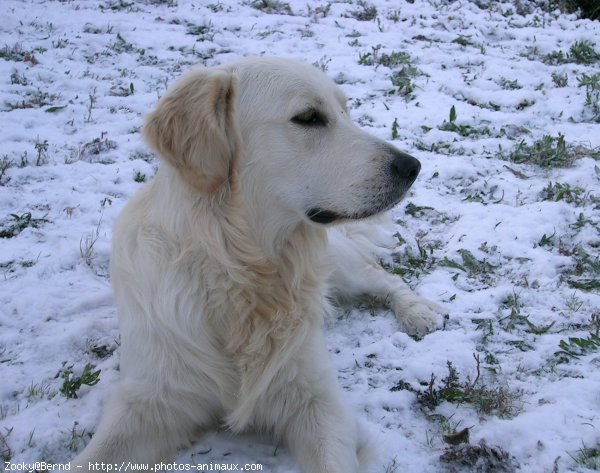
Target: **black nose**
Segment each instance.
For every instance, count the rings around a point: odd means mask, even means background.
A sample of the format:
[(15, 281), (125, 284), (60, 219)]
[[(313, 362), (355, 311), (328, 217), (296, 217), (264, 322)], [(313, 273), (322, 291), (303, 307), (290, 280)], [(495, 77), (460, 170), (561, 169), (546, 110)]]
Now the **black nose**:
[(410, 182), (411, 184), (416, 179), (420, 171), (421, 165), (417, 159), (403, 152), (396, 151), (391, 162), (391, 171), (393, 176)]

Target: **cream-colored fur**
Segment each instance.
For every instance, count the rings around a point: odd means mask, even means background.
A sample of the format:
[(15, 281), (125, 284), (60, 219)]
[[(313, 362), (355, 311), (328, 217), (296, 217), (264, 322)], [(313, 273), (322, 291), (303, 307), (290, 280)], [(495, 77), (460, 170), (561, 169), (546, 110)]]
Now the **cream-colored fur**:
[(164, 161), (156, 175), (127, 205), (115, 226), (111, 271), (121, 330), (121, 380), (88, 447), (72, 462), (87, 469), (89, 462), (157, 462), (168, 458), (204, 430), (222, 424), (234, 431), (258, 428), (285, 442), (305, 473), (358, 473), (363, 443), (337, 384), (322, 334), (323, 317), (330, 311), (328, 296), (331, 283), (339, 296), (370, 292), (389, 302), (404, 328), (420, 335), (438, 326), (437, 307), (415, 296), (400, 279), (386, 273), (377, 263), (377, 249), (387, 246), (369, 220), (361, 227), (347, 222), (379, 213), (397, 204), (416, 177), (419, 162), (357, 128), (348, 117), (343, 93), (318, 70), (292, 60), (248, 58), (217, 68), (195, 68), (170, 89), (147, 119), (143, 136)]

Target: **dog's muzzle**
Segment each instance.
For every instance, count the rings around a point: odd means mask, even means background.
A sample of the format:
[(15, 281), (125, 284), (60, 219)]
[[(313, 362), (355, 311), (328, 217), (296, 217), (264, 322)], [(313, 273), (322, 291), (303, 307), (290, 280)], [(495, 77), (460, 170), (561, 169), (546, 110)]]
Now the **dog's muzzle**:
[(389, 151), (391, 158), (388, 163), (386, 173), (389, 184), (387, 192), (379, 196), (376, 203), (368, 208), (354, 213), (351, 212), (342, 214), (325, 208), (317, 207), (309, 209), (306, 213), (307, 217), (312, 221), (316, 223), (325, 225), (340, 220), (352, 220), (365, 218), (378, 213), (388, 210), (397, 204), (404, 196), (416, 179), (420, 171), (421, 167), (420, 161), (408, 154), (392, 148)]

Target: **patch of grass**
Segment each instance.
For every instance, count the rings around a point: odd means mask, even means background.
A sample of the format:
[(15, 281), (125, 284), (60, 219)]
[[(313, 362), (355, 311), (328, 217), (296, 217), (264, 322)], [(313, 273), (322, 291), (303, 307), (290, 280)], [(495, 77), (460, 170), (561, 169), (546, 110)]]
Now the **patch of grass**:
[(43, 224), (50, 221), (42, 217), (43, 218), (34, 218), (30, 212), (28, 212), (20, 215), (14, 214), (9, 214), (9, 221), (2, 225), (4, 228), (0, 232), (0, 238), (12, 238), (16, 236), (28, 227), (34, 228), (38, 228)]
[(85, 120), (87, 124), (88, 123), (92, 121), (92, 111), (97, 101), (96, 90), (95, 86), (89, 93), (88, 96), (88, 101), (87, 110), (88, 114)]
[(578, 41), (571, 45), (569, 53), (569, 58), (574, 62), (578, 64), (592, 64), (600, 60), (600, 54), (594, 49), (594, 45), (590, 42), (586, 40), (581, 40), (583, 41)]
[(581, 40), (572, 44), (567, 55), (561, 50), (554, 51), (542, 57), (541, 61), (549, 65), (557, 65), (569, 63), (586, 64), (593, 64), (600, 60), (600, 54), (594, 48), (594, 44), (586, 40)]
[(418, 206), (412, 203), (413, 202), (408, 202), (405, 208), (405, 214), (409, 215), (415, 218), (421, 218), (426, 220), (432, 225), (437, 225), (446, 223), (450, 221), (455, 221), (456, 219), (445, 213), (437, 210), (432, 207), (426, 206)]
[(114, 11), (124, 10), (133, 11), (138, 11), (134, 7), (136, 2), (130, 2), (123, 0), (107, 0), (104, 4), (100, 4), (100, 10), (108, 9)]
[(109, 92), (110, 96), (127, 97), (133, 95), (135, 90), (133, 82), (129, 82), (129, 86), (117, 85), (112, 86)]
[(593, 120), (600, 123), (600, 73), (596, 73), (591, 75), (584, 74), (577, 78), (579, 87), (585, 87), (586, 96), (585, 105), (590, 108), (594, 116)]
[(504, 77), (500, 77), (500, 85), (502, 89), (507, 90), (515, 90), (522, 89), (522, 87), (516, 79), (512, 80), (510, 80)]
[(562, 73), (562, 74), (556, 71), (552, 73), (552, 79), (556, 87), (562, 88), (567, 86), (568, 84), (568, 77), (567, 73)]
[(49, 145), (48, 140), (41, 141), (38, 137), (34, 146), (36, 150), (37, 155), (36, 160), (36, 166), (40, 166), (46, 163), (48, 157), (47, 152)]
[(391, 74), (390, 79), (395, 88), (394, 92), (407, 100), (413, 99), (413, 93), (417, 86), (413, 83), (413, 78), (419, 75), (419, 70), (413, 66), (407, 65)]
[[(464, 431), (468, 432), (465, 436), (469, 437), (469, 428), (462, 429), (459, 433), (458, 429), (461, 423), (462, 422), (453, 420), (454, 414), (448, 416), (438, 413), (433, 413), (425, 412), (427, 418), (436, 422), (438, 429), (443, 441), (445, 442), (449, 439), (455, 438), (458, 436), (464, 435)], [(426, 431), (426, 439), (427, 445), (431, 448), (436, 448), (434, 441), (434, 437), (431, 436), (429, 431)]]
[(378, 45), (372, 48), (372, 52), (367, 52), (359, 55), (359, 64), (369, 66), (377, 66), (381, 65), (386, 67), (393, 68), (402, 65), (410, 64), (411, 60), (410, 54), (402, 51), (393, 51), (389, 54), (385, 53), (379, 54), (379, 50), (381, 49), (382, 45)]
[(450, 110), (449, 116), (449, 120), (442, 123), (438, 128), (443, 131), (455, 132), (464, 137), (481, 136), (489, 136), (492, 134), (491, 130), (487, 127), (475, 127), (470, 125), (464, 124), (456, 124), (457, 115), (456, 110), (454, 104)]
[(116, 40), (112, 44), (110, 48), (115, 52), (120, 54), (121, 53), (126, 53), (133, 52), (134, 48), (133, 44), (127, 41), (117, 32)]
[(482, 260), (477, 259), (469, 250), (465, 249), (461, 249), (457, 251), (460, 254), (463, 261), (463, 265), (471, 275), (488, 274), (492, 272), (497, 267), (492, 265), (484, 259)]
[(536, 60), (538, 59), (540, 54), (539, 47), (536, 45), (528, 45), (530, 46), (526, 46), (525, 50), (521, 53), (520, 54), (521, 57), (525, 57), (529, 60)]
[(552, 201), (554, 202), (563, 201), (574, 204), (578, 206), (583, 204), (586, 199), (586, 195), (585, 190), (579, 187), (572, 187), (567, 183), (553, 182), (555, 183), (549, 182), (547, 186), (542, 191), (540, 194), (540, 199), (544, 201)]
[(589, 322), (585, 328), (590, 331), (587, 337), (571, 337), (567, 340), (561, 340), (559, 343), (560, 350), (554, 353), (557, 363), (568, 362), (579, 357), (600, 351), (600, 312), (594, 312), (591, 317)]
[(482, 439), (478, 444), (465, 444), (449, 447), (445, 451), (440, 457), (441, 461), (449, 465), (449, 471), (463, 471), (505, 473), (513, 473), (519, 470), (519, 464), (514, 457), (500, 447), (496, 446), (488, 446), (486, 442)]
[(395, 458), (388, 463), (384, 466), (384, 473), (395, 473), (399, 471), (400, 465)]
[(249, 4), (254, 8), (270, 14), (281, 14), (292, 15), (292, 11), (291, 6), (287, 3), (277, 0), (256, 0)]
[(600, 291), (600, 279), (596, 279), (588, 278), (589, 279), (582, 278), (584, 279), (572, 280), (567, 281), (570, 286), (576, 289), (584, 290), (589, 291)]
[(544, 168), (563, 167), (567, 167), (571, 165), (576, 157), (567, 145), (564, 135), (560, 134), (556, 137), (549, 135), (545, 135), (540, 139), (531, 144), (527, 144), (525, 140), (521, 140), (515, 148), (509, 153), (505, 154), (500, 151), (497, 155), (498, 158), (521, 164), (534, 164)]
[(332, 3), (328, 2), (327, 4), (315, 7), (311, 7), (313, 6), (307, 4), (308, 14), (314, 22), (317, 22), (319, 18), (326, 18), (329, 14), (331, 9)]
[[(399, 127), (398, 123), (397, 118), (394, 118), (391, 129), (391, 137), (393, 141), (399, 137)], [(1, 181), (2, 173), (1, 175), (0, 173), (0, 183)]]
[[(506, 331), (511, 332), (521, 325), (525, 327), (524, 331), (536, 335), (541, 335), (547, 333), (555, 324), (555, 320), (546, 326), (537, 325), (530, 321), (528, 315), (523, 315), (521, 311), (523, 305), (521, 302), (517, 293), (515, 291), (505, 299), (500, 306), (500, 311), (509, 311), (509, 313), (499, 319), (499, 325)], [(528, 344), (524, 341), (517, 341), (515, 344), (521, 343), (521, 345), (515, 345), (522, 350)]]
[(79, 422), (75, 421), (72, 428), (70, 432), (70, 439), (68, 440), (67, 447), (69, 451), (74, 452), (80, 451), (82, 447), (86, 445), (89, 441), (92, 436), (92, 433), (86, 432), (85, 428), (79, 429)]
[(373, 53), (369, 52), (365, 52), (367, 53), (359, 53), (359, 59), (358, 64), (361, 65), (367, 66), (371, 66), (375, 65), (375, 58), (373, 57)]
[(27, 397), (29, 400), (40, 399), (52, 399), (56, 394), (56, 392), (52, 390), (51, 386), (43, 383), (35, 384), (32, 382), (27, 390)]
[(582, 446), (579, 450), (575, 455), (570, 455), (576, 463), (580, 466), (591, 470), (600, 471), (600, 442), (596, 446), (590, 447)]
[(349, 13), (351, 17), (359, 21), (372, 21), (376, 19), (378, 13), (377, 8), (373, 5), (368, 3), (364, 0), (359, 0), (358, 4), (360, 9), (352, 11)]
[(94, 25), (94, 24), (87, 22), (89, 23), (85, 23), (83, 28), (83, 32), (89, 34), (102, 34), (106, 31), (104, 29)]
[(394, 258), (395, 265), (391, 268), (391, 272), (404, 278), (418, 278), (423, 274), (427, 274), (435, 265), (437, 261), (433, 251), (441, 245), (438, 243), (425, 243), (418, 239), (416, 241), (416, 251), (409, 245), (405, 246), (404, 252), (396, 254)]
[(52, 40), (52, 46), (56, 49), (62, 49), (67, 47), (70, 43), (69, 39), (63, 38), (65, 39), (60, 39), (60, 38), (55, 41), (56, 40)]
[(416, 217), (423, 214), (424, 211), (429, 210), (433, 210), (433, 207), (425, 206), (418, 206), (410, 202), (406, 205), (405, 209), (405, 213), (413, 217)]
[(102, 216), (99, 220), (97, 225), (91, 233), (84, 235), (80, 238), (80, 253), (86, 264), (90, 267), (92, 267), (94, 258), (94, 247), (99, 238), (100, 234), (100, 229), (102, 221)]
[(390, 10), (386, 15), (387, 19), (394, 22), (394, 23), (398, 23), (401, 19), (401, 11), (397, 9), (393, 9), (395, 10)]
[(591, 219), (590, 219), (582, 212), (580, 212), (578, 216), (576, 221), (573, 223), (569, 224), (569, 227), (576, 230), (580, 230), (584, 227), (589, 224), (595, 228), (598, 228), (598, 224)]
[(313, 66), (325, 72), (328, 70), (329, 64), (331, 62), (331, 58), (326, 57), (328, 56), (323, 56), (317, 61), (313, 63)]
[(100, 359), (105, 359), (112, 355), (117, 348), (117, 346), (111, 346), (104, 344), (98, 344), (88, 340), (87, 345), (87, 351), (93, 354)]
[(69, 399), (74, 399), (78, 398), (78, 392), (82, 385), (93, 386), (100, 382), (99, 377), (101, 370), (93, 371), (95, 366), (89, 363), (84, 366), (82, 374), (78, 376), (73, 374), (73, 365), (63, 367), (57, 375), (63, 379), (63, 383), (60, 389), (60, 393)]
[[(414, 144), (415, 148), (420, 151), (425, 151), (434, 152), (438, 154), (450, 155), (453, 154), (454, 149), (449, 143), (445, 142), (439, 142), (428, 144), (421, 140), (417, 140)], [(432, 129), (426, 126), (425, 134)]]
[[(504, 200), (504, 190), (497, 185), (489, 185), (487, 180), (483, 182), (483, 188), (476, 188), (466, 187), (461, 189), (460, 193), (465, 195), (462, 201), (475, 202), (485, 205), (494, 204), (498, 204)], [(498, 197), (497, 192), (501, 189), (501, 193)]]
[(20, 43), (17, 43), (11, 47), (6, 46), (0, 50), (0, 58), (8, 61), (23, 62), (28, 62), (33, 65), (39, 64), (33, 52), (33, 51), (24, 50)]
[(535, 104), (535, 101), (531, 101), (527, 99), (522, 100), (518, 105), (517, 103), (516, 109), (519, 110), (523, 110)]
[(12, 432), (13, 428), (5, 428), (5, 432), (0, 432), (0, 459), (5, 462), (10, 462), (13, 456), (13, 453), (8, 443), (8, 437)]
[(24, 92), (26, 93), (21, 96), (23, 97), (20, 101), (12, 102), (5, 102), (8, 111), (20, 109), (28, 109), (39, 108), (50, 104), (60, 98), (60, 95), (56, 94), (52, 94), (48, 92), (37, 89), (36, 90)]
[(537, 244), (541, 247), (548, 246), (554, 246), (555, 242), (554, 240), (556, 235), (556, 233), (554, 232), (548, 236), (545, 232), (543, 235), (540, 239)]
[(476, 366), (476, 373), (474, 378), (467, 376), (463, 380), (451, 361), (447, 361), (447, 375), (438, 382), (434, 374), (432, 374), (426, 388), (417, 392), (418, 403), (431, 411), (443, 402), (449, 402), (455, 404), (468, 404), (472, 406), (481, 414), (495, 414), (502, 418), (512, 418), (521, 410), (515, 403), (522, 395), (517, 392), (511, 392), (508, 388), (501, 386), (488, 386), (483, 380), (481, 374), (481, 366), (479, 355), (474, 355)]
[(134, 176), (134, 180), (135, 182), (142, 183), (146, 181), (146, 175), (140, 171), (135, 171)]
[(454, 268), (452, 269), (457, 269), (466, 273), (468, 272), (466, 268), (462, 265), (456, 261), (452, 260), (445, 256), (440, 262), (439, 265), (445, 267)]
[(452, 40), (452, 43), (457, 44), (458, 44), (464, 47), (469, 46), (474, 44), (471, 41), (471, 37), (467, 35), (468, 36), (463, 35), (459, 35), (458, 37)]
[[(472, 252), (466, 249), (457, 250), (460, 255), (462, 260), (461, 263), (445, 256), (441, 261), (440, 259), (439, 265), (464, 272), (468, 278), (476, 279), (485, 285), (489, 285), (493, 284), (495, 277), (494, 272), (497, 267), (488, 262), (486, 258), (481, 259), (481, 260), (475, 257)], [(452, 279), (456, 280), (459, 276), (459, 273), (455, 273)]]
[(129, 159), (130, 160), (135, 160), (139, 159), (144, 161), (145, 162), (150, 164), (155, 162), (156, 160), (155, 156), (151, 153), (144, 151), (135, 151), (130, 154)]
[(201, 25), (188, 24), (187, 29), (187, 34), (192, 35), (197, 37), (198, 41), (202, 42), (207, 41), (213, 41), (216, 34), (216, 31), (212, 22), (208, 21)]
[(24, 73), (19, 73), (16, 69), (11, 73), (10, 77), (10, 81), (12, 85), (17, 85), (26, 86), (30, 84), (30, 82), (27, 78)]
[[(495, 334), (494, 320), (490, 319), (482, 319), (478, 318), (476, 319), (472, 319), (472, 321), (476, 326), (476, 330), (480, 330), (482, 333), (482, 342), (485, 346), (492, 338)], [(489, 364), (498, 364), (495, 356), (490, 353), (486, 354), (485, 362)]]
[[(3, 273), (5, 277), (9, 274), (13, 274), (17, 271), (18, 267), (23, 268), (29, 268), (34, 266), (39, 260), (26, 260), (21, 259), (20, 261), (12, 260), (0, 262), (0, 269)], [(37, 258), (39, 259), (39, 254)], [(0, 351), (0, 355), (2, 354)], [(1, 421), (1, 415), (0, 418)]]
[(117, 148), (117, 143), (114, 141), (109, 139), (105, 133), (102, 133), (99, 138), (95, 138), (91, 141), (81, 146), (76, 154), (77, 159), (88, 162), (99, 162), (107, 164), (113, 161), (103, 160), (99, 157), (109, 151)]
[(62, 110), (66, 108), (66, 105), (62, 105), (64, 106), (52, 106), (46, 109), (45, 112), (50, 113), (55, 113)]
[(596, 291), (600, 290), (600, 256), (596, 255), (594, 256), (588, 253), (583, 247), (579, 245), (569, 254), (568, 250), (562, 249), (563, 254), (572, 256), (574, 260), (574, 267), (571, 272), (571, 276), (566, 279), (567, 284), (576, 289), (591, 291)]
[(571, 337), (567, 340), (561, 340), (559, 344), (560, 350), (555, 354), (560, 357), (565, 355), (572, 358), (578, 358), (585, 355), (596, 352), (600, 350), (600, 336), (597, 334), (590, 334), (590, 336), (586, 338), (575, 337)]
[(565, 304), (569, 311), (574, 314), (578, 312), (583, 307), (584, 303), (581, 299), (576, 296), (576, 292), (574, 292), (570, 297), (566, 299)]
[(542, 62), (549, 65), (555, 65), (564, 64), (569, 62), (565, 54), (562, 51), (558, 50), (550, 53), (542, 57)]
[(4, 155), (0, 160), (0, 186), (1, 186), (5, 185), (7, 181), (8, 183), (9, 178), (7, 178), (4, 182), (3, 180), (8, 169), (14, 166), (14, 161), (10, 159), (9, 159), (8, 155)]
[(401, 51), (393, 51), (389, 54), (383, 53), (378, 59), (377, 63), (386, 67), (392, 68), (404, 64), (408, 64), (411, 62), (411, 58), (409, 54), (405, 52)]

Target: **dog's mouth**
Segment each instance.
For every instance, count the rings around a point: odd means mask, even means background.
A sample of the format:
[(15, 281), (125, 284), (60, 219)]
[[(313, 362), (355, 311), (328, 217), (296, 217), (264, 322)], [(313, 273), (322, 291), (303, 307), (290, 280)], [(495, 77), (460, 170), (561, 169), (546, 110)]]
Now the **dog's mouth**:
[(347, 214), (343, 214), (320, 207), (316, 207), (312, 208), (306, 212), (306, 216), (314, 223), (325, 225), (340, 221), (357, 220), (363, 219), (389, 210), (399, 203), (404, 197), (411, 185), (403, 187), (396, 191), (387, 195), (374, 205), (369, 206), (367, 209)]
[(320, 208), (311, 208), (307, 213), (308, 218), (312, 221), (316, 223), (323, 224), (329, 224), (333, 222), (342, 218), (341, 215), (335, 212), (327, 210)]
[(311, 208), (306, 214), (307, 216), (312, 222), (324, 225), (330, 224), (339, 221), (358, 220), (363, 219), (388, 210), (398, 203), (402, 199), (398, 199), (386, 204), (382, 204), (367, 211), (351, 214), (343, 215), (333, 211), (320, 208)]

